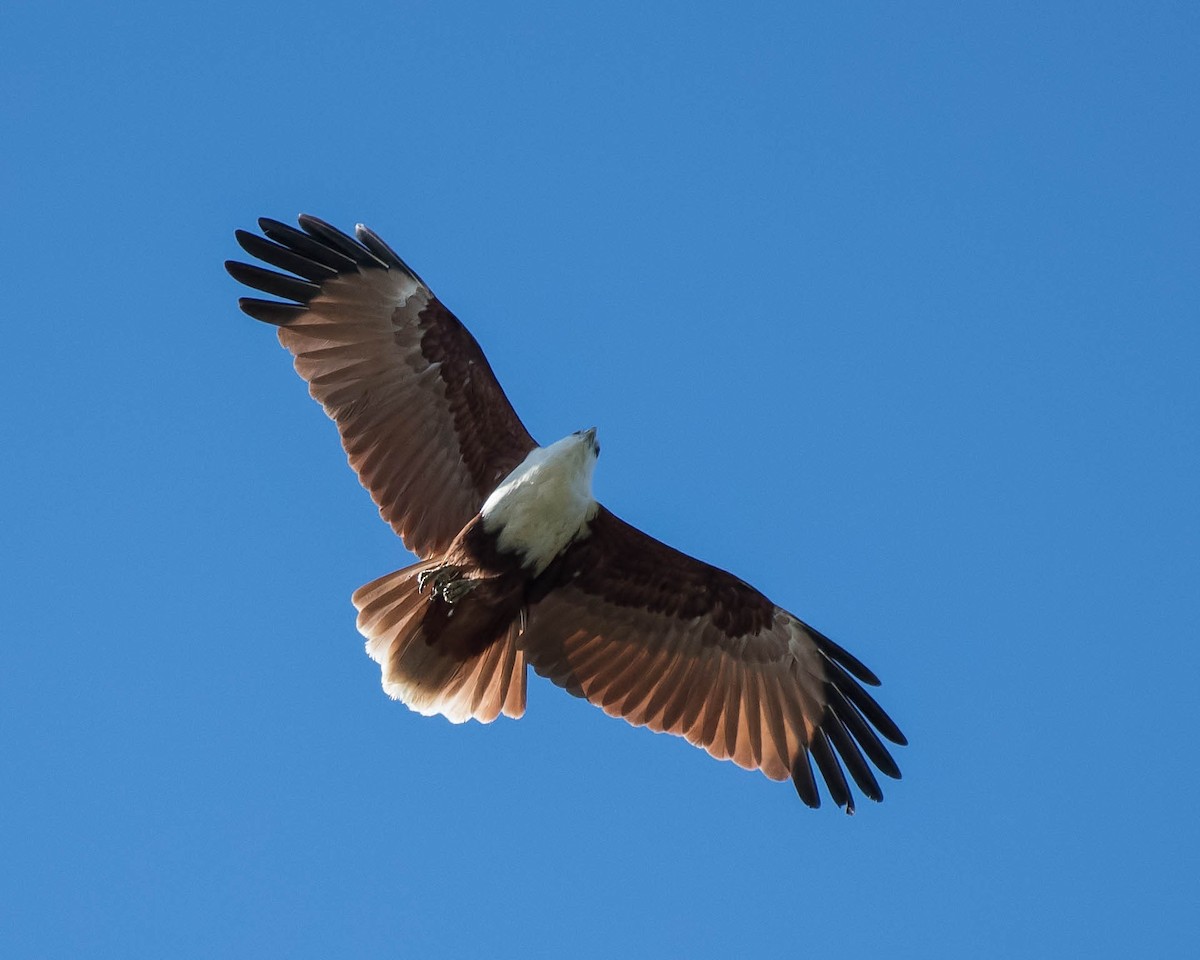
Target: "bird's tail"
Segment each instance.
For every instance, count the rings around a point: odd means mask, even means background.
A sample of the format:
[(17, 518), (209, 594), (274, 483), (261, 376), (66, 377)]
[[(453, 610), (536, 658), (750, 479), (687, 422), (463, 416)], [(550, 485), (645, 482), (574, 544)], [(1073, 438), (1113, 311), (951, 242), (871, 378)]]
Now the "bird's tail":
[(524, 652), (519, 647), (520, 618), (502, 625), (496, 637), (483, 637), (466, 649), (458, 644), (434, 642), (433, 629), (426, 619), (436, 604), (418, 589), (418, 575), (439, 565), (434, 559), (393, 572), (359, 588), (351, 598), (359, 612), (357, 628), (367, 638), (366, 651), (382, 668), (382, 685), (388, 694), (422, 715), (442, 714), (456, 724), (472, 718), (488, 724), (502, 714), (516, 719), (524, 714), (526, 701), (526, 673)]

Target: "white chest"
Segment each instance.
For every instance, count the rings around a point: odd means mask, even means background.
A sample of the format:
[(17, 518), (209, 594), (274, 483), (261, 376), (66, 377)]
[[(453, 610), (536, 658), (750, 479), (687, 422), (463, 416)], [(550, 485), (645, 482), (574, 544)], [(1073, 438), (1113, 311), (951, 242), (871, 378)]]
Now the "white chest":
[(538, 575), (577, 536), (585, 524), (595, 516), (598, 506), (592, 495), (591, 478), (594, 459), (573, 445), (564, 449), (557, 444), (534, 450), (524, 462), (513, 471), (487, 499), (481, 510), (485, 530), (496, 535), (499, 549), (520, 555), (525, 566)]

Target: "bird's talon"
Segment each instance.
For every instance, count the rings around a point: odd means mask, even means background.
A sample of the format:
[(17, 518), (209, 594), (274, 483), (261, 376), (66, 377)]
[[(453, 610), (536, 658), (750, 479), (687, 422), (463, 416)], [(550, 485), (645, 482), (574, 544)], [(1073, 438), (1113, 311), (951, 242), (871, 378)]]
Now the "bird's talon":
[(441, 589), (441, 596), (447, 603), (452, 604), (456, 602), (472, 590), (478, 585), (478, 581), (462, 578), (464, 579), (456, 579), (443, 585)]
[(456, 565), (448, 564), (423, 571), (417, 575), (418, 594), (424, 594), (427, 587), (431, 589), (430, 599), (439, 598), (451, 604), (460, 599), (477, 586), (477, 581), (461, 577), (462, 567)]
[(418, 593), (423, 594), (427, 586), (432, 583), (432, 596), (444, 595), (444, 590), (447, 584), (455, 581), (461, 572), (461, 567), (448, 564), (423, 571), (417, 575)]

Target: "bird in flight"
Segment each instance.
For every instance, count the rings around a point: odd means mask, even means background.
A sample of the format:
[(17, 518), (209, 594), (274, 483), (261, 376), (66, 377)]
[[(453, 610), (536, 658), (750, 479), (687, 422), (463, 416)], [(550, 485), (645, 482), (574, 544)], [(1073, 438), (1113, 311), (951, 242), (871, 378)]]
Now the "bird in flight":
[(792, 783), (805, 805), (821, 805), (813, 762), (836, 806), (855, 811), (846, 771), (865, 797), (883, 799), (873, 768), (894, 779), (901, 774), (882, 739), (904, 745), (904, 734), (864, 687), (880, 681), (859, 659), (734, 575), (675, 550), (625, 522), (593, 499), (592, 479), (600, 448), (595, 427), (542, 446), (537, 445), (510, 404), (474, 337), (388, 245), (362, 224), (352, 237), (313, 216), (301, 215), (298, 228), (260, 218), (262, 236), (239, 230), (235, 238), (247, 253), (277, 270), (230, 260), (225, 265), (235, 280), (282, 300), (242, 297), (238, 305), (250, 317), (273, 325), (314, 397), (336, 423), (349, 461), (386, 520), (419, 562), (366, 584), (352, 595), (368, 654), (380, 665), (385, 692), (423, 715), (443, 715), (454, 723), (524, 715), (528, 663), (541, 676), (631, 724), (680, 736), (714, 756)]

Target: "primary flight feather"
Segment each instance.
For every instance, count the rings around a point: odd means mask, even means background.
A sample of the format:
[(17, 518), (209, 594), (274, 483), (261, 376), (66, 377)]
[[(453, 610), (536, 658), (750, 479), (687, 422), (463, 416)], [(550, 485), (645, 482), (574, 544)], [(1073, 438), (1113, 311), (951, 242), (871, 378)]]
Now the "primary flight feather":
[(621, 520), (593, 499), (592, 476), (599, 450), (594, 427), (542, 447), (534, 441), (512, 408), (475, 339), (392, 249), (362, 224), (351, 237), (315, 217), (301, 215), (298, 230), (275, 220), (259, 219), (263, 236), (236, 231), (245, 252), (286, 274), (233, 260), (225, 264), (232, 277), (283, 301), (242, 297), (240, 307), (251, 317), (274, 325), (311, 392), (337, 424), (350, 463), (389, 524), (421, 562), (364, 585), (352, 595), (369, 655), (381, 665), (384, 690), (423, 715), (441, 714), (456, 722), (521, 716), (525, 708), (527, 663), (554, 683), (635, 725), (684, 737), (713, 755), (780, 780), (791, 778), (801, 799), (812, 808), (821, 804), (812, 761), (835, 804), (853, 813), (854, 799), (845, 771), (867, 798), (883, 799), (874, 769), (896, 779), (901, 775), (883, 740), (906, 743), (898, 727), (864, 688), (880, 682), (857, 658), (740, 579), (665, 545)]

